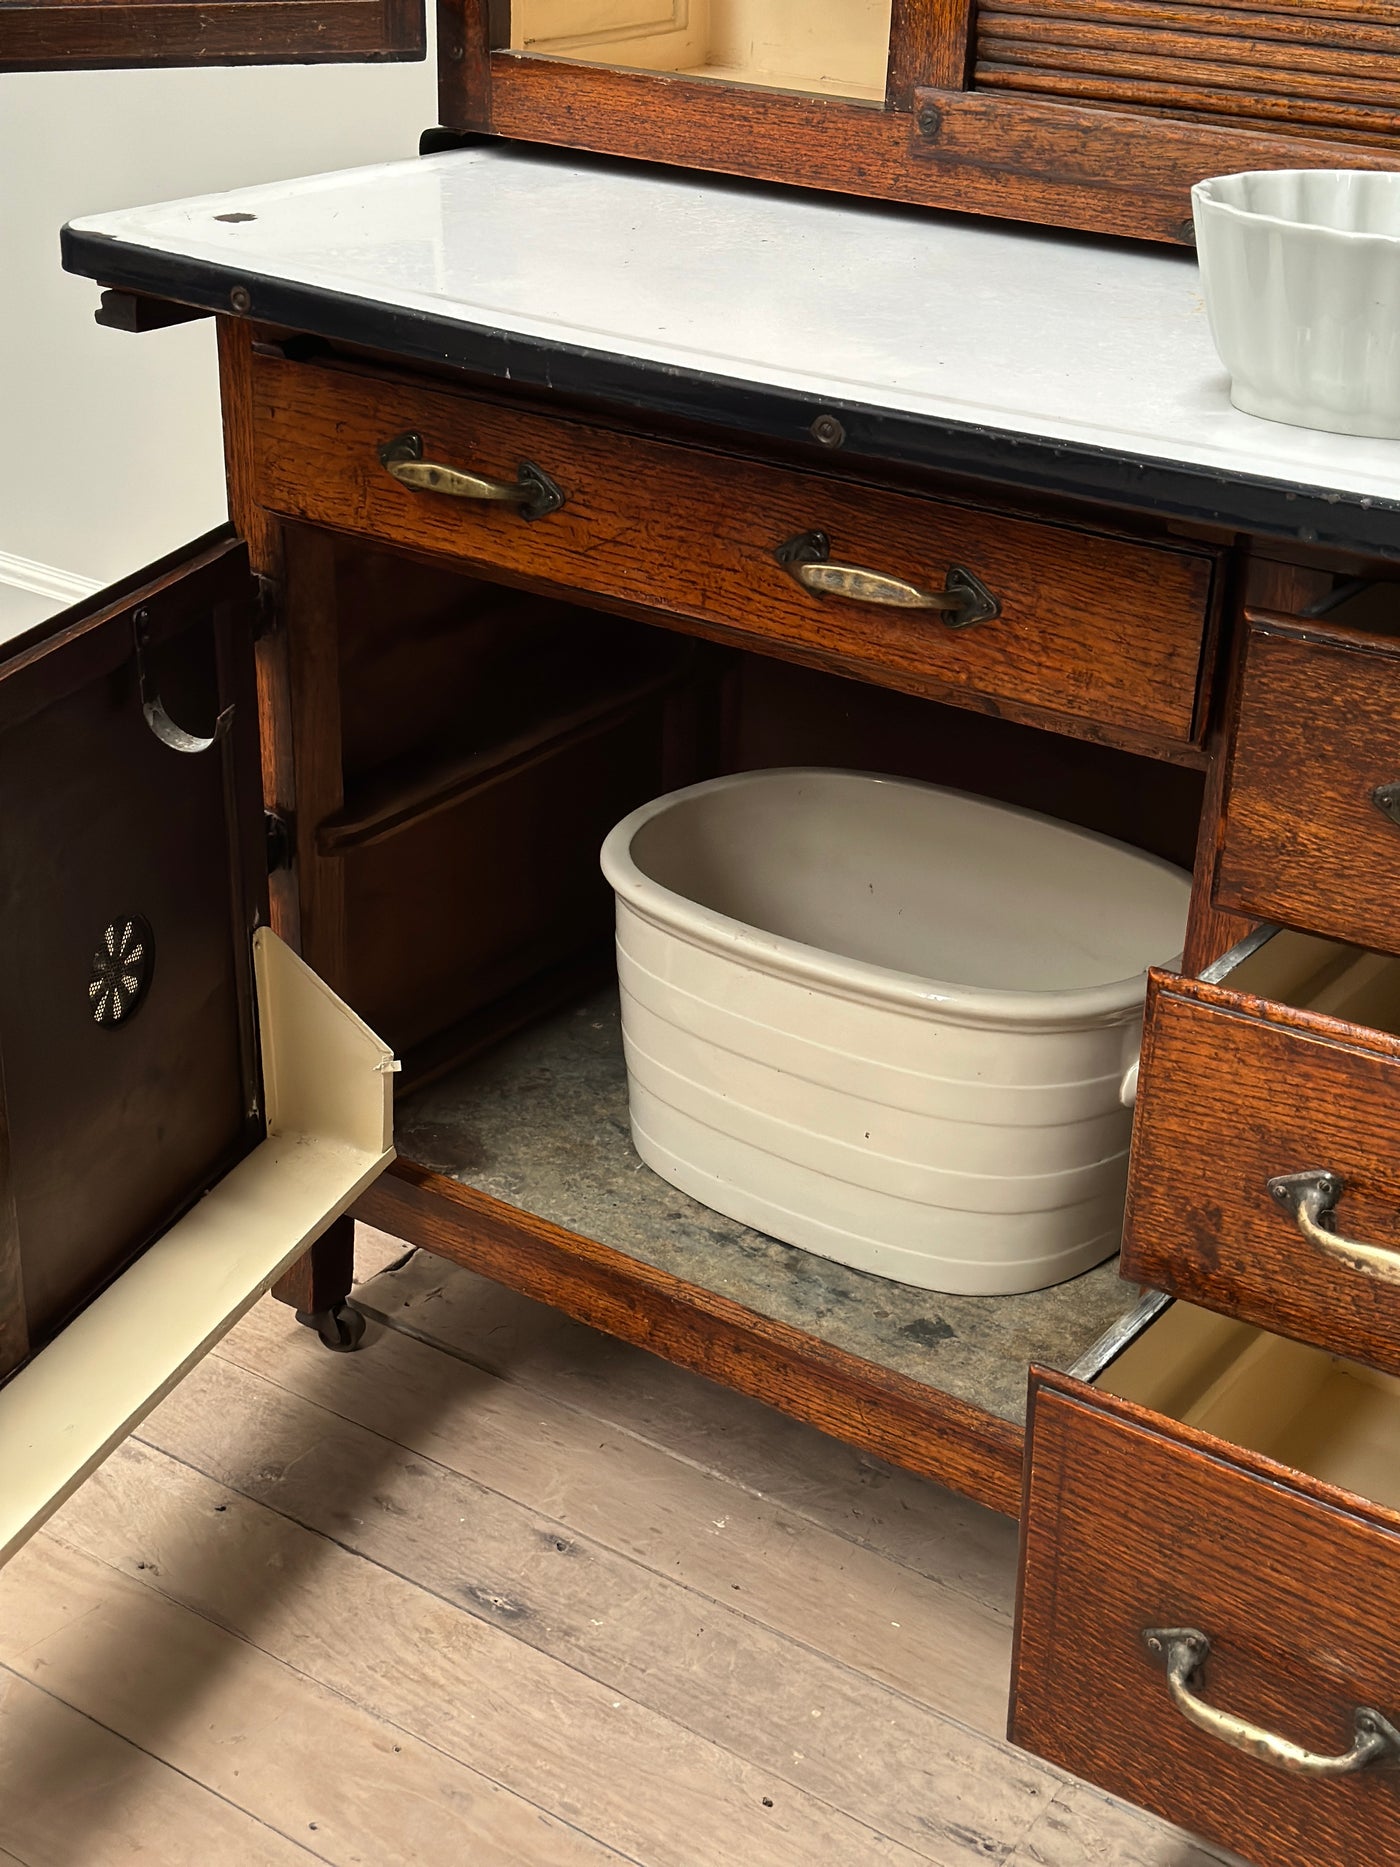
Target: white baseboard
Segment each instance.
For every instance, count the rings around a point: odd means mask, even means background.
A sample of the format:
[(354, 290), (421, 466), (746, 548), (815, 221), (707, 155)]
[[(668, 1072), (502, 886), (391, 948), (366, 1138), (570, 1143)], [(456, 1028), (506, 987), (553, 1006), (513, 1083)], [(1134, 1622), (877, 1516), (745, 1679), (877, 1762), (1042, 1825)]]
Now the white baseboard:
[(97, 592), (102, 586), (98, 581), (14, 554), (0, 551), (0, 583), (7, 584), (41, 597), (52, 599), (54, 609), (65, 607)]

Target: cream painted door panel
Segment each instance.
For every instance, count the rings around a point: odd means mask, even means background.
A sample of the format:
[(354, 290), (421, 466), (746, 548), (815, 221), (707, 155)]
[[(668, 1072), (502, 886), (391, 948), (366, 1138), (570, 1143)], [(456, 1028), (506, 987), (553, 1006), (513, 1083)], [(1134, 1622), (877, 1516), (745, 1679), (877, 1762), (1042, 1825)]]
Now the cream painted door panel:
[(216, 538), (18, 639), (0, 668), (0, 1377), (0, 1561), (17, 1546), (296, 1257), (340, 1214), (391, 1159), (391, 1053), (270, 931), (253, 650), (252, 584), (242, 546)]

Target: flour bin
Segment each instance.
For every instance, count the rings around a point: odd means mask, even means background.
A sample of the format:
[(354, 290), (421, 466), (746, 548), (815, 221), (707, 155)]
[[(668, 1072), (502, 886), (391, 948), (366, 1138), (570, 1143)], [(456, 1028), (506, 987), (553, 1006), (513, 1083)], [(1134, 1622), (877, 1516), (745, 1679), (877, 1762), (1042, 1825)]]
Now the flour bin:
[(1172, 963), (1182, 944), (1191, 878), (1168, 863), (1071, 825), (985, 799), (909, 781), (835, 770), (781, 768), (720, 778), (661, 797), (630, 814), (606, 839), (601, 863), (617, 897), (617, 948), (633, 1136), (642, 1160), (678, 1188), (734, 1219), (839, 1262), (926, 1288), (979, 1295), (1036, 1289), (1074, 1276), (1118, 1249), (1146, 966)]

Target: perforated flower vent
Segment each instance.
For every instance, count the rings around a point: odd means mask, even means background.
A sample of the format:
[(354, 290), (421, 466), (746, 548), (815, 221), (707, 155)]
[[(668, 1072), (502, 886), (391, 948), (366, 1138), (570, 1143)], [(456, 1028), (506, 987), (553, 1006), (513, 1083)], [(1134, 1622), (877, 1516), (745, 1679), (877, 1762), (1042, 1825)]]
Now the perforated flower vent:
[(150, 926), (138, 915), (117, 918), (105, 928), (93, 957), (89, 986), (91, 1016), (97, 1025), (112, 1028), (130, 1019), (145, 998), (152, 974), (153, 950)]

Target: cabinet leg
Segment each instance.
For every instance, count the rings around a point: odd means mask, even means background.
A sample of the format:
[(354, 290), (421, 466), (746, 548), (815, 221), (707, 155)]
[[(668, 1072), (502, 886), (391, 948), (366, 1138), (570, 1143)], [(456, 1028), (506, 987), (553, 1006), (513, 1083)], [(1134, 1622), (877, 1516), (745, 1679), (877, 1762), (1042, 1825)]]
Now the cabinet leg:
[(364, 1334), (364, 1317), (346, 1301), (354, 1279), (354, 1221), (348, 1216), (340, 1218), (273, 1286), (273, 1296), (294, 1308), (298, 1322), (315, 1330), (326, 1347), (345, 1353), (358, 1347)]

